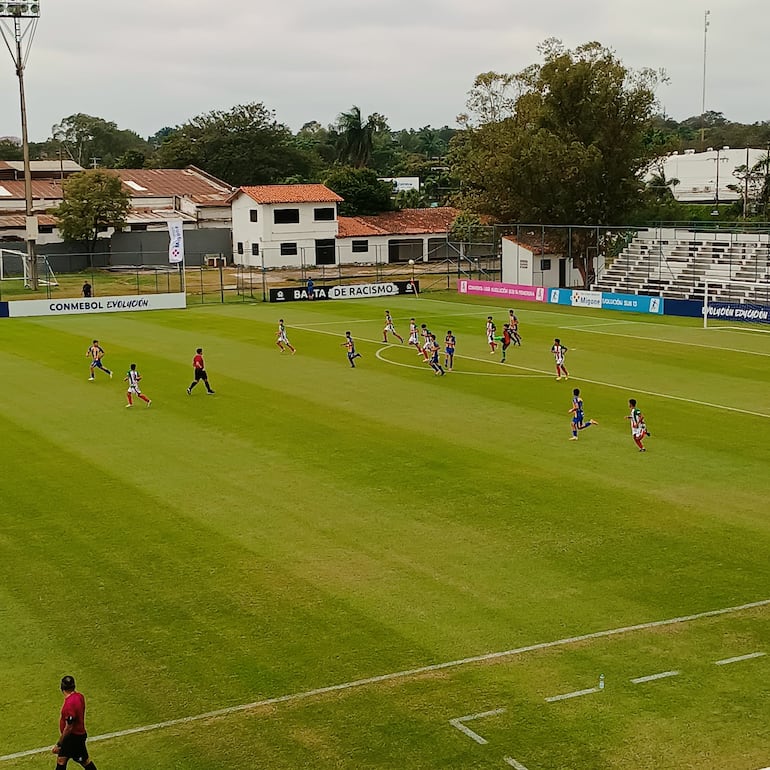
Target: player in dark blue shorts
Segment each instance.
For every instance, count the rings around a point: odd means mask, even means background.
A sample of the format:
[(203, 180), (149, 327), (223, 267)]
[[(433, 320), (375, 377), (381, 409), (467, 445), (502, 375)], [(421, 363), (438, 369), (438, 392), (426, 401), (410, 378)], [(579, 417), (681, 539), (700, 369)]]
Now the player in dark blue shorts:
[(456, 339), (451, 330), (448, 330), (445, 337), (445, 360), (444, 364), (448, 371), (453, 371), (453, 361), (456, 345)]
[(580, 395), (580, 389), (576, 388), (573, 391), (572, 406), (569, 411), (572, 416), (571, 422), (572, 434), (570, 440), (578, 440), (578, 432), (593, 425), (598, 425), (597, 421), (590, 419), (585, 422), (583, 401)]

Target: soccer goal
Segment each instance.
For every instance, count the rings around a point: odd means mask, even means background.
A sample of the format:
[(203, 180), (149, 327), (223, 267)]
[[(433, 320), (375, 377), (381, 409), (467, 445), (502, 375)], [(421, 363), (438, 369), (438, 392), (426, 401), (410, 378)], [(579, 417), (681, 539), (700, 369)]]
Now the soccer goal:
[[(31, 278), (29, 274), (29, 263), (26, 253), (7, 249), (0, 249), (0, 280), (23, 280), (25, 287), (29, 288), (31, 284)], [(59, 286), (58, 282), (47, 257), (43, 255), (36, 255), (38, 281), (41, 285), (50, 286)]]
[[(770, 333), (770, 283), (743, 283), (731, 282), (727, 284), (704, 284), (704, 300), (702, 309), (704, 329), (735, 329), (734, 323), (747, 324), (745, 330), (763, 333)], [(732, 325), (724, 325), (728, 321)]]

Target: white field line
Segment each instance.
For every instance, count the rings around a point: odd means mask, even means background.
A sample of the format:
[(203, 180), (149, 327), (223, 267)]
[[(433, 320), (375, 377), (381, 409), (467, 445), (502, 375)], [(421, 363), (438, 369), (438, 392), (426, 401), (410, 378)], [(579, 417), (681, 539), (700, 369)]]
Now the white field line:
[(633, 684), (638, 684), (657, 680), (677, 676), (682, 672), (673, 670), (650, 675), (634, 678), (630, 680)]
[(492, 710), (448, 720), (450, 724), (480, 745), (486, 745), (488, 741), (465, 725), (466, 722), (480, 719), (505, 713), (505, 707)]
[(650, 341), (675, 345), (680, 345), (688, 347), (694, 347), (723, 352), (730, 352), (765, 357), (770, 357), (770, 352), (764, 352), (752, 350), (737, 349), (733, 347), (725, 347), (663, 338), (646, 336), (625, 334), (616, 332), (604, 332), (593, 328), (581, 327), (568, 327), (564, 326), (559, 328), (564, 329), (568, 329), (579, 332), (583, 331), (589, 334), (595, 334), (632, 339), (637, 342), (642, 341)]
[(600, 692), (599, 687), (590, 688), (554, 696), (546, 697), (544, 701), (551, 703), (583, 696)]
[[(763, 418), (770, 419), (770, 414), (762, 413), (731, 406), (709, 402), (668, 394), (600, 381), (570, 375), (569, 379), (579, 382), (587, 383), (624, 391), (628, 393), (641, 394), (649, 396), (702, 406), (709, 408)], [(550, 371), (507, 363), (503, 366), (544, 375), (552, 376)], [(340, 333), (308, 328), (301, 326), (294, 326), (290, 328), (339, 337), (341, 337)], [(488, 360), (455, 353), (455, 359), (462, 359), (485, 363), (496, 363)], [(366, 338), (358, 338), (358, 341), (378, 344), (382, 344), (382, 340), (374, 340)], [(390, 364), (400, 365), (386, 359), (380, 359)], [(480, 376), (486, 376), (481, 373), (476, 373)]]
[(517, 770), (527, 770), (527, 768), (512, 757), (504, 757), (504, 761), (510, 766)]
[(714, 665), (726, 665), (734, 663), (762, 657), (767, 654), (763, 652), (756, 652), (748, 654), (724, 659), (716, 661)]
[(466, 726), (456, 719), (449, 720), (450, 724), (467, 736), (480, 745), (484, 745), (488, 743), (488, 741)]
[[(159, 730), (164, 728), (206, 720), (277, 704), (298, 701), (330, 693), (349, 690), (389, 681), (408, 679), (431, 672), (522, 655), (526, 653), (572, 645), (591, 640), (611, 637), (634, 632), (686, 623), (706, 618), (718, 617), (758, 608), (770, 606), (770, 598), (764, 600), (662, 620), (642, 623), (589, 633), (497, 652), (488, 653), (386, 674), (379, 675), (305, 691), (218, 709), (200, 714), (172, 719), (161, 722), (89, 737), (89, 742), (100, 741)], [(50, 751), (50, 746), (0, 756), (0, 762)]]
[[(770, 356), (770, 353), (764, 353), (753, 351), (709, 345), (649, 337), (642, 337), (641, 339), (688, 346), (705, 348), (714, 350), (741, 353), (751, 355)], [(610, 321), (607, 317), (588, 315), (579, 317), (591, 320), (604, 321), (595, 326), (602, 326), (616, 324), (636, 324), (659, 328), (659, 324), (639, 319)], [(455, 306), (476, 307), (479, 313), (485, 311), (502, 312), (502, 306), (484, 305), (477, 306), (464, 303), (459, 303), (443, 300), (427, 299), (426, 302), (449, 304)], [(770, 330), (724, 326), (708, 327), (711, 330), (769, 334)], [(539, 309), (533, 312), (539, 315), (553, 315), (558, 317), (576, 319), (571, 314), (554, 310), (546, 310), (540, 309), (543, 303), (535, 303)], [(561, 326), (561, 328), (580, 331), (589, 325), (583, 326)], [(617, 334), (612, 336), (625, 336), (639, 341), (639, 336)], [(518, 312), (526, 314), (526, 310)], [(473, 316), (476, 313), (468, 313)], [(523, 307), (519, 304), (519, 308)], [(609, 332), (605, 334), (613, 334)]]
[[(500, 372), (496, 373), (490, 372), (470, 372), (459, 370), (447, 370), (447, 374), (457, 374), (469, 376), (499, 377), (518, 378), (546, 378), (551, 376), (544, 374), (521, 374)], [(399, 362), (387, 359), (382, 355), (383, 351), (392, 347), (389, 343), (388, 347), (384, 347), (375, 352), (375, 356), (380, 360), (389, 364), (405, 368), (409, 368), (421, 370), (428, 370), (427, 361), (424, 366)], [(468, 360), (479, 360), (484, 361), (481, 359), (468, 359), (468, 357), (462, 357)], [(507, 364), (499, 364), (502, 366), (507, 366)]]

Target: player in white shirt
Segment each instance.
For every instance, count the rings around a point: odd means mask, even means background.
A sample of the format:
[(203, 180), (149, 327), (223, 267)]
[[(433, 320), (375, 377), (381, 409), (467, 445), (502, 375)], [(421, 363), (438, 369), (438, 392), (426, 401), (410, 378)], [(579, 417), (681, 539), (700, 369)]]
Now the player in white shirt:
[(282, 353), (287, 347), (291, 352), (293, 356), (296, 351), (289, 341), (283, 319), (279, 319), (278, 329), (276, 334), (277, 338), (276, 343)]
[(492, 316), (488, 316), (486, 326), (486, 333), (487, 341), (490, 347), (490, 354), (494, 354), (496, 350), (497, 345), (497, 341), (495, 339), (496, 327), (493, 321)]
[(136, 368), (136, 364), (132, 363), (124, 381), (128, 383), (127, 394), (127, 401), (126, 408), (133, 407), (133, 396), (137, 396), (141, 400), (145, 401), (148, 407), (152, 404), (151, 400), (140, 391), (139, 383), (142, 378)]
[(564, 364), (565, 356), (568, 349), (561, 342), (559, 338), (555, 338), (552, 346), (551, 351), (555, 358), (556, 374), (557, 374), (556, 379), (560, 380), (563, 374), (565, 380), (568, 379), (568, 372)]
[(385, 326), (383, 330), (383, 340), (386, 344), (388, 341), (387, 335), (390, 333), (394, 336), (399, 339), (400, 343), (404, 342), (403, 338), (396, 332), (392, 318), (389, 310), (385, 310)]

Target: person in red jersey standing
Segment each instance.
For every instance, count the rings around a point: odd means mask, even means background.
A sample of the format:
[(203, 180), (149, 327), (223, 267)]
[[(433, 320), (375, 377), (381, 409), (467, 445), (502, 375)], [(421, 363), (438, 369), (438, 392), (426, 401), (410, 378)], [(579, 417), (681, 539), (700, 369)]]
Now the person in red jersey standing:
[(76, 688), (74, 677), (68, 675), (62, 678), (60, 688), (64, 697), (64, 701), (60, 716), (60, 737), (51, 752), (57, 755), (57, 768), (65, 768), (71, 758), (87, 770), (96, 770), (96, 766), (90, 758), (86, 746), (87, 734), (85, 724), (85, 698)]
[(202, 348), (198, 348), (193, 359), (194, 379), (193, 381), (187, 389), (187, 394), (190, 395), (194, 387), (202, 380), (206, 387), (208, 394), (214, 394), (215, 391), (211, 389), (205, 367)]

